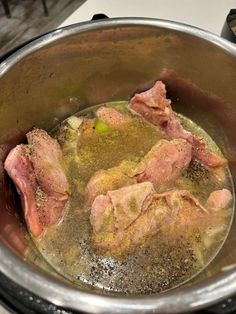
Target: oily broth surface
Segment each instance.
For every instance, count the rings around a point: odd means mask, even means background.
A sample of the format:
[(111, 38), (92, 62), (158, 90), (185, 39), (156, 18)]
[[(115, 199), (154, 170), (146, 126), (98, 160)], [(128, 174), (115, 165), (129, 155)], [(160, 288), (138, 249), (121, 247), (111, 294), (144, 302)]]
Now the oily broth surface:
[[(50, 264), (61, 274), (78, 285), (82, 283), (91, 288), (98, 288), (111, 292), (134, 293), (152, 293), (167, 290), (175, 287), (190, 279), (202, 270), (215, 256), (226, 238), (231, 223), (233, 212), (233, 208), (214, 213), (212, 212), (207, 216), (199, 219), (199, 225), (196, 221), (194, 230), (177, 228), (163, 227), (155, 236), (126, 256), (121, 257), (111, 256), (105, 256), (94, 250), (90, 239), (92, 230), (89, 220), (90, 210), (86, 205), (84, 199), (84, 189), (92, 174), (97, 170), (110, 168), (117, 165), (123, 160), (129, 160), (132, 167), (132, 162), (138, 162), (163, 136), (158, 129), (147, 122), (140, 117), (129, 112), (127, 108), (127, 102), (107, 104), (127, 113), (134, 117), (129, 127), (111, 130), (107, 132), (100, 133), (93, 129), (84, 136), (80, 136), (76, 145), (72, 133), (65, 142), (65, 129), (66, 121), (51, 133), (59, 140), (63, 150), (64, 164), (70, 186), (70, 199), (66, 207), (64, 215), (60, 223), (47, 229), (41, 238), (35, 239), (36, 244), (41, 253)], [(180, 189), (187, 189), (204, 204), (210, 193), (214, 190), (224, 188), (232, 189), (231, 177), (227, 166), (221, 173), (207, 170), (194, 160), (190, 166), (176, 182), (174, 186)], [(213, 149), (219, 151), (216, 145), (208, 135), (194, 123), (186, 118), (179, 115), (185, 127), (205, 138)], [(98, 106), (77, 114), (79, 116), (93, 117)], [(224, 176), (224, 180), (218, 180)]]

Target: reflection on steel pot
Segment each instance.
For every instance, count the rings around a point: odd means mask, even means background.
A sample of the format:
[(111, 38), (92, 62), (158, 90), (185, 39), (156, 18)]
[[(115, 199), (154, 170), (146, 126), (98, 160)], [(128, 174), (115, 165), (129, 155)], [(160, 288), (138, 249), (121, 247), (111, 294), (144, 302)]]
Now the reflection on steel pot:
[(184, 286), (158, 295), (139, 296), (108, 295), (100, 291), (93, 291), (87, 286), (77, 287), (58, 275), (41, 257), (27, 233), (23, 223), (19, 202), (14, 189), (3, 169), (3, 161), (11, 148), (22, 141), (26, 132), (35, 126), (50, 130), (61, 121), (75, 112), (96, 104), (109, 101), (126, 100), (138, 89), (144, 90), (151, 86), (154, 80), (161, 78), (167, 86), (169, 97), (175, 100), (176, 110), (194, 120), (209, 133), (223, 151), (228, 160), (233, 177), (236, 176), (235, 156), (236, 140), (234, 133), (236, 122), (236, 77), (235, 73), (236, 61), (236, 47), (227, 41), (205, 31), (185, 25), (166, 21), (149, 19), (127, 18), (84, 23), (70, 26), (54, 31), (35, 40), (22, 47), (11, 55), (0, 64), (0, 152), (1, 162), (0, 177), (1, 181), (0, 224), (0, 271), (7, 277), (28, 290), (54, 304), (75, 310), (92, 313), (183, 313), (203, 308), (236, 293), (236, 278), (235, 221), (224, 246), (212, 263), (198, 276)]

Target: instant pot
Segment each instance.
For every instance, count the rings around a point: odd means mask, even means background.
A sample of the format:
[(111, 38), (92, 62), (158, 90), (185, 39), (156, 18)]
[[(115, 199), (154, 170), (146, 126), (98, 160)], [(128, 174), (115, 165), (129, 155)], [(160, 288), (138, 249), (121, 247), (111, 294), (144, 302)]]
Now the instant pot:
[(0, 207), (0, 290), (2, 301), (9, 310), (18, 313), (158, 313), (176, 313), (203, 312), (203, 307), (207, 313), (228, 313), (236, 310), (236, 302), (233, 296), (236, 292), (236, 220), (234, 219), (230, 233), (223, 247), (212, 263), (198, 276), (183, 286), (164, 293), (153, 295), (110, 295), (84, 288), (79, 288), (58, 275), (43, 259), (35, 247), (24, 225), (19, 199), (15, 189), (3, 169), (3, 162), (9, 150), (17, 144), (25, 140), (24, 134), (35, 125), (48, 131), (67, 117), (80, 110), (99, 103), (128, 99), (134, 92), (138, 86), (143, 86), (156, 79), (166, 70), (175, 73), (176, 77), (189, 83), (190, 89), (178, 89), (178, 80), (171, 77), (165, 82), (171, 98), (175, 98), (177, 110), (195, 121), (212, 136), (227, 158), (233, 178), (236, 174), (236, 45), (209, 32), (183, 24), (162, 20), (138, 18), (117, 18), (76, 24), (50, 32), (20, 47), (2, 58), (0, 66)]

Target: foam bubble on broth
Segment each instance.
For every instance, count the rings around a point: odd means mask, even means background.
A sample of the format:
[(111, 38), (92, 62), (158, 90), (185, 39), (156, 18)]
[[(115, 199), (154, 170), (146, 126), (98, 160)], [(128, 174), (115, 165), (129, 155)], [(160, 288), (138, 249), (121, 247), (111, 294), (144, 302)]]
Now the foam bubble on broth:
[[(89, 220), (90, 210), (85, 203), (84, 190), (88, 181), (93, 173), (100, 169), (107, 169), (118, 165), (121, 161), (126, 160), (131, 163), (138, 163), (156, 143), (165, 136), (154, 126), (129, 111), (126, 102), (106, 104), (134, 117), (127, 127), (107, 130), (100, 124), (101, 132), (96, 132), (92, 126), (91, 132), (78, 136), (73, 128), (67, 129), (67, 122), (61, 123), (52, 133), (62, 146), (65, 167), (70, 186), (70, 200), (67, 204), (63, 218), (60, 224), (48, 228), (41, 238), (33, 239), (44, 258), (62, 275), (79, 286), (83, 283), (84, 287), (102, 289), (109, 292), (119, 292), (133, 294), (154, 293), (163, 291), (177, 287), (198, 274), (214, 257), (222, 246), (230, 228), (233, 214), (233, 208), (212, 213), (204, 218), (204, 222), (200, 219), (194, 225), (194, 229), (181, 230), (181, 228), (172, 229), (164, 226), (156, 235), (126, 256), (105, 256), (94, 249), (91, 240), (92, 227)], [(192, 161), (189, 167), (175, 183), (175, 188), (189, 190), (203, 205), (211, 192), (218, 189), (227, 188), (233, 192), (232, 181), (228, 167), (224, 167), (224, 180), (217, 180), (217, 171), (205, 169), (198, 161)], [(197, 125), (185, 117), (178, 115), (186, 128), (199, 135), (207, 141), (212, 149), (220, 153), (219, 149), (211, 138)], [(98, 105), (77, 114), (77, 117), (93, 118)], [(78, 121), (72, 118), (73, 125), (77, 125)]]

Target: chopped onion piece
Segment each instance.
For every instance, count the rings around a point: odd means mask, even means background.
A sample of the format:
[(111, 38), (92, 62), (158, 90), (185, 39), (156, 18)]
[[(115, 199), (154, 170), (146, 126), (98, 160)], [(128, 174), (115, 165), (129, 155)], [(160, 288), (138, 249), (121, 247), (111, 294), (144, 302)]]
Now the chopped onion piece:
[(69, 125), (72, 129), (77, 130), (80, 126), (83, 121), (83, 118), (79, 117), (81, 118), (79, 118), (75, 116), (71, 116), (67, 121)]
[(204, 245), (207, 249), (213, 244), (214, 240), (213, 238), (207, 235), (204, 235), (203, 237), (203, 241)]
[(216, 227), (209, 227), (206, 232), (209, 237), (211, 237), (215, 235), (220, 232), (222, 232), (226, 227), (224, 224)]
[(198, 245), (196, 243), (194, 246), (194, 251), (195, 255), (198, 260), (198, 262), (201, 263), (199, 264), (203, 266), (205, 265), (203, 256), (201, 251)]

